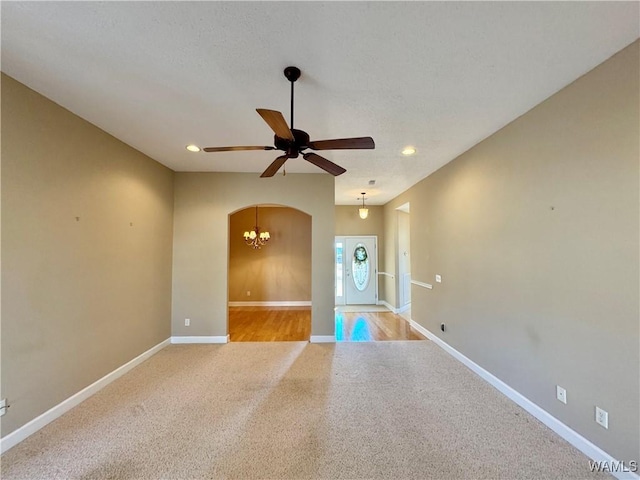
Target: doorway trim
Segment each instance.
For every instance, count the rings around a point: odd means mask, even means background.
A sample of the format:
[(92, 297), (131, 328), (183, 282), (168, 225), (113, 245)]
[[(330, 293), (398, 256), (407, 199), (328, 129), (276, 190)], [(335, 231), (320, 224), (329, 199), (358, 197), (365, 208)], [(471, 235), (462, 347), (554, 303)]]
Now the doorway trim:
[[(375, 265), (374, 271), (370, 273), (370, 282), (374, 282), (375, 298), (373, 305), (379, 304), (378, 262), (379, 262), (378, 253), (378, 239), (377, 235), (344, 235), (335, 237), (334, 246), (334, 290), (335, 306), (341, 306), (348, 305), (346, 298), (346, 277), (345, 270), (344, 253), (342, 253), (342, 258), (339, 258), (338, 244), (342, 244), (342, 252), (346, 249), (346, 239), (359, 239), (363, 238), (373, 240), (374, 245)], [(339, 265), (342, 265), (341, 276)], [(339, 264), (340, 259), (341, 263)]]
[[(410, 261), (411, 251), (411, 245), (410, 238), (411, 234), (410, 215), (410, 203), (408, 202), (396, 208), (396, 240), (395, 244), (396, 256), (396, 271), (397, 275), (396, 286), (396, 294), (397, 313), (405, 312), (411, 308), (411, 284), (412, 286)], [(400, 216), (406, 214), (408, 218), (406, 222), (400, 222)], [(409, 259), (409, 264), (404, 260), (407, 256)]]

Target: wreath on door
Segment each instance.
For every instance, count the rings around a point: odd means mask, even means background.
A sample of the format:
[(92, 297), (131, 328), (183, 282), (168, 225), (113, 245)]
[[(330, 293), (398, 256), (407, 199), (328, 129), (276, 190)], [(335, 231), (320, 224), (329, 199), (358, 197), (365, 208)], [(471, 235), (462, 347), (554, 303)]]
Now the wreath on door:
[(366, 250), (363, 246), (359, 246), (355, 249), (354, 254), (354, 262), (359, 265), (366, 262), (368, 257)]

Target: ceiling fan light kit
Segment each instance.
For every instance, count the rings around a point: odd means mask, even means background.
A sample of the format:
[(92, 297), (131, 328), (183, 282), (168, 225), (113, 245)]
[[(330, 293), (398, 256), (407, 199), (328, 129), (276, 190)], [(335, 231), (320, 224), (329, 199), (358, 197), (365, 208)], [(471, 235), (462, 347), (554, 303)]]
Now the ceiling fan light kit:
[(337, 176), (347, 172), (344, 168), (315, 153), (303, 151), (307, 149), (319, 151), (337, 149), (375, 149), (375, 143), (371, 137), (364, 137), (311, 141), (309, 136), (305, 131), (294, 129), (294, 83), (301, 77), (301, 70), (294, 66), (290, 66), (284, 69), (284, 75), (291, 84), (291, 128), (287, 124), (281, 112), (265, 109), (255, 109), (258, 113), (274, 132), (274, 146), (246, 146), (208, 147), (202, 148), (206, 152), (217, 152), (251, 150), (279, 150), (286, 152), (274, 160), (261, 175), (261, 177), (273, 177), (287, 160), (302, 155), (303, 159), (317, 166), (332, 175)]

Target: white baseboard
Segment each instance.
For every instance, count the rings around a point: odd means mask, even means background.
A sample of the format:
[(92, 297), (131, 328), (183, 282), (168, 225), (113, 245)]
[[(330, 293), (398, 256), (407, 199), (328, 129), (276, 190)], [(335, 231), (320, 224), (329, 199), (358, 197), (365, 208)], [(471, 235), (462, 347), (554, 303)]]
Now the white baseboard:
[(398, 313), (398, 309), (397, 309), (387, 302), (383, 300), (379, 300), (377, 304), (382, 305), (389, 309), (392, 313), (396, 314)]
[(310, 339), (310, 343), (334, 343), (336, 342), (335, 335), (311, 335)]
[(403, 313), (411, 308), (411, 303), (409, 303), (403, 306), (398, 308), (394, 307), (390, 304), (387, 302), (383, 300), (379, 300), (377, 305), (382, 305), (389, 309), (392, 313), (397, 314)]
[(243, 302), (237, 301), (235, 302), (228, 302), (228, 306), (234, 307), (255, 306), (278, 307), (301, 306), (311, 306), (313, 302), (309, 301), (265, 301), (247, 302)]
[[(431, 332), (413, 320), (410, 320), (411, 327), (418, 331), (486, 381), (499, 391), (539, 420), (544, 424), (587, 456), (592, 460), (606, 462), (611, 466), (619, 463), (616, 459), (537, 405), (508, 385), (458, 351)], [(640, 476), (632, 472), (611, 472), (610, 473), (620, 480), (639, 480)]]
[(156, 353), (170, 344), (170, 339), (167, 339), (136, 357), (60, 403), (27, 423), (21, 427), (5, 436), (0, 439), (0, 454), (5, 452), (59, 417), (135, 367), (143, 362)]
[(395, 310), (397, 310), (398, 311), (394, 313), (400, 314), (405, 312), (411, 308), (411, 303), (409, 303), (405, 305)]
[(229, 335), (224, 336), (172, 336), (170, 340), (171, 340), (171, 344), (225, 344), (229, 342)]

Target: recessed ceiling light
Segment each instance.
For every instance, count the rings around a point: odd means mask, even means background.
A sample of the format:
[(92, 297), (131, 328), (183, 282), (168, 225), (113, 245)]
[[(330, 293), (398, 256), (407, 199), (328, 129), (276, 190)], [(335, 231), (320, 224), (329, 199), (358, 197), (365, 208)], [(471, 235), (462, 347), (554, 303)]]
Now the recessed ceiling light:
[(416, 153), (416, 149), (415, 148), (411, 146), (408, 146), (404, 148), (401, 153), (406, 156), (408, 156), (412, 155)]
[(199, 152), (201, 149), (197, 145), (191, 144), (186, 146), (186, 149), (191, 152)]

